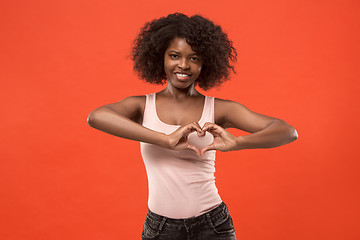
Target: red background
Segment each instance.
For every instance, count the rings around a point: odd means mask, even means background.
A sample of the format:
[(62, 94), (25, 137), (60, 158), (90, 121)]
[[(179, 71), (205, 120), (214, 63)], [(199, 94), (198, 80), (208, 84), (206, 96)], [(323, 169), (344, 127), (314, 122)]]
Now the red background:
[(221, 87), (204, 94), (238, 101), (256, 112), (283, 119), (296, 128), (299, 134), (298, 141), (278, 148), (247, 150), (217, 154), (216, 167), (217, 186), (233, 217), (238, 239), (249, 240), (360, 239), (358, 132), (359, 106), (360, 2), (356, 0), (295, 0), (191, 1), (137, 0), (133, 1), (101, 0), (24, 1), (2, 0), (0, 4), (1, 33), (0, 42), (1, 111), (0, 212), (0, 240), (35, 240), (43, 239), (58, 240), (139, 239), (147, 209), (147, 182), (145, 169), (141, 159), (139, 143), (109, 135), (89, 127), (86, 121), (88, 114), (99, 106), (120, 100), (127, 96), (159, 91), (162, 87), (150, 85), (137, 79), (128, 56), (132, 41), (145, 22), (177, 11), (191, 15), (198, 13), (221, 25), (233, 41), (240, 55), (236, 67), (238, 73)]

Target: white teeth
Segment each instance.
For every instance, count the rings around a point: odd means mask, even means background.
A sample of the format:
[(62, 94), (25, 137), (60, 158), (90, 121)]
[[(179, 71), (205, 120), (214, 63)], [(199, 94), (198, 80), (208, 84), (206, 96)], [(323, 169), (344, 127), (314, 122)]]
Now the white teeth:
[(177, 73), (175, 74), (179, 77), (188, 77), (190, 75), (185, 74), (181, 74)]

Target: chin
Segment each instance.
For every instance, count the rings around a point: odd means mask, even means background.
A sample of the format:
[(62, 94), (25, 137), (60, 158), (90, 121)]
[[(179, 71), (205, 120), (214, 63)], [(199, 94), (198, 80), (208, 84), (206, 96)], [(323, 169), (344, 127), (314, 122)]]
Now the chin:
[(194, 83), (183, 83), (179, 82), (181, 83), (172, 84), (173, 86), (177, 88), (184, 89), (191, 87), (193, 84)]

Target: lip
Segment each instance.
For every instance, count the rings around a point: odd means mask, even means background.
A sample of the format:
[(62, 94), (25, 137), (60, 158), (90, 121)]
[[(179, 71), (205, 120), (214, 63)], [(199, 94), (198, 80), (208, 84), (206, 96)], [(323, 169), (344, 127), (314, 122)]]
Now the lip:
[(176, 74), (184, 74), (191, 75), (191, 74), (187, 72), (183, 72), (177, 71), (179, 72), (173, 72)]
[[(174, 73), (174, 74), (179, 81), (184, 81), (188, 80), (191, 76), (190, 74), (183, 72), (178, 72)], [(176, 74), (185, 74), (189, 76), (186, 77), (180, 77)]]

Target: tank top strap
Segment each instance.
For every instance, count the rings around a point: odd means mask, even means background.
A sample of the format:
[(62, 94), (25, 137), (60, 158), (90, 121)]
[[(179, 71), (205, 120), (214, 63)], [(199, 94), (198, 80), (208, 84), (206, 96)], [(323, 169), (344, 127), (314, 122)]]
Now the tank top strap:
[(150, 111), (151, 109), (151, 113), (154, 109), (155, 105), (155, 93), (151, 93), (146, 95), (147, 99), (146, 99), (148, 104), (147, 104), (149, 108)]
[(204, 111), (203, 111), (202, 124), (205, 124), (205, 122), (209, 122), (214, 123), (214, 97), (206, 96), (205, 95)]
[(155, 112), (156, 114), (155, 107), (155, 93), (149, 93), (151, 94), (146, 94), (146, 99), (144, 112), (143, 117), (143, 121), (146, 123), (151, 123), (155, 118)]

